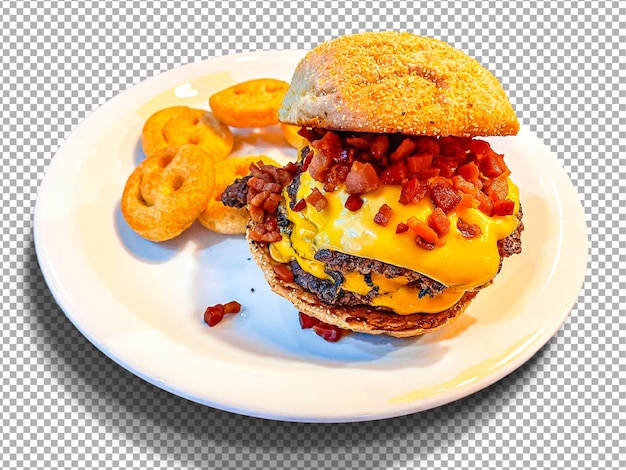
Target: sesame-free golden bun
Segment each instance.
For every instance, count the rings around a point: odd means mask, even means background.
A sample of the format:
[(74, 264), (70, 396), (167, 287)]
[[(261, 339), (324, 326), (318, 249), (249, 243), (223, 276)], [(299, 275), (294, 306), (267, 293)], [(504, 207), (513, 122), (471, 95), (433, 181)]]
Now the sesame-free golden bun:
[(303, 126), (336, 130), (417, 135), (474, 137), (496, 135), (515, 135), (519, 129), (519, 122), (503, 88), (497, 78), (474, 59), (443, 41), (406, 32), (367, 32), (340, 37), (321, 44), (306, 55), (297, 66), (279, 112), (280, 122)]

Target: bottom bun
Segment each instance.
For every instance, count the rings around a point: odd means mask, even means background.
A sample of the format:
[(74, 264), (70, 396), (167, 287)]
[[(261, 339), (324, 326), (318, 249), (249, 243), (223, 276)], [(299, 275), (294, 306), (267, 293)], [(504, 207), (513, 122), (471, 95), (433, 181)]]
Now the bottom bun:
[(274, 292), (290, 301), (298, 311), (316, 318), (325, 323), (333, 325), (346, 330), (374, 335), (384, 334), (396, 337), (406, 337), (415, 336), (434, 331), (449, 323), (464, 311), (477, 294), (477, 291), (466, 292), (455, 305), (443, 311), (436, 313), (418, 313), (407, 315), (401, 315), (362, 305), (338, 307), (321, 303), (315, 295), (303, 289), (294, 282), (286, 282), (278, 278), (273, 268), (277, 263), (271, 258), (268, 248), (248, 239), (251, 255), (262, 270), (269, 285)]

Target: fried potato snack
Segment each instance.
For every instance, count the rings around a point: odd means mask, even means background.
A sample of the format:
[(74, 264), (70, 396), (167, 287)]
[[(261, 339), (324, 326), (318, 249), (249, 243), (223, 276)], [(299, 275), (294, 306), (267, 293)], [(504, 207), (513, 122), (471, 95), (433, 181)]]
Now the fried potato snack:
[(289, 86), (287, 82), (281, 80), (265, 78), (242, 82), (211, 95), (209, 99), (209, 103), (214, 114), (220, 121), (230, 126), (238, 128), (245, 128), (264, 127), (278, 124), (278, 110)]
[(280, 128), (283, 135), (288, 144), (294, 148), (298, 149), (302, 146), (305, 139), (297, 133), (301, 128), (301, 126), (293, 125), (284, 123), (280, 123)]
[(154, 241), (163, 241), (176, 237), (193, 223), (201, 212), (206, 208), (208, 200), (212, 193), (215, 179), (213, 159), (200, 148), (194, 145), (184, 145), (179, 147), (167, 147), (157, 151), (140, 163), (127, 179), (121, 201), (122, 214), (131, 228), (144, 238)]
[(142, 146), (146, 156), (150, 156), (163, 148), (171, 146), (175, 147), (186, 144), (197, 145), (215, 160), (226, 158), (232, 150), (234, 143), (234, 137), (229, 127), (221, 122), (210, 111), (182, 106), (172, 106), (156, 112), (147, 119), (142, 130)]
[(246, 208), (237, 209), (223, 205), (221, 201), (221, 196), (226, 187), (237, 179), (249, 174), (249, 170), (250, 164), (262, 161), (267, 164), (279, 166), (277, 162), (264, 155), (259, 156), (232, 157), (216, 163), (215, 168), (215, 182), (212, 193), (205, 208), (199, 216), (198, 221), (207, 228), (215, 232), (225, 234), (241, 234), (245, 233), (247, 224), (249, 220), (249, 214)]

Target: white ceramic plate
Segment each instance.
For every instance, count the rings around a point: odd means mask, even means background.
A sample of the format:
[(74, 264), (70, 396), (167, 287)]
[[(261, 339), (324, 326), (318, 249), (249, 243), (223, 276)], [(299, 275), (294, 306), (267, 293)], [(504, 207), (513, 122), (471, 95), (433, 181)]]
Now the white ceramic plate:
[[(584, 214), (575, 191), (564, 171), (542, 143), (524, 128), (518, 137), (490, 139), (497, 151), (504, 152), (520, 189), (524, 210), (523, 254), (507, 259), (493, 286), (483, 291), (459, 319), (441, 331), (409, 340), (351, 334), (337, 343), (327, 343), (310, 330), (300, 330), (296, 312), (289, 303), (271, 292), (250, 257), (243, 237), (214, 235), (197, 224), (173, 241), (157, 244), (142, 239), (129, 229), (121, 216), (119, 202), (126, 178), (141, 159), (140, 134), (144, 120), (157, 109), (179, 104), (208, 108), (208, 95), (235, 82), (258, 77), (289, 79), (302, 51), (277, 51), (232, 55), (190, 64), (153, 77), (122, 93), (91, 114), (66, 140), (51, 163), (38, 195), (34, 219), (36, 248), (42, 271), (56, 300), (72, 322), (99, 349), (128, 370), (159, 387), (202, 404), (246, 415), (291, 421), (336, 422), (368, 420), (404, 415), (444, 404), (480, 390), (507, 375), (529, 359), (559, 329), (576, 301), (586, 271), (587, 241)], [(271, 128), (263, 133), (239, 133), (237, 154), (265, 153), (284, 161), (295, 156), (295, 151), (284, 144), (278, 129)], [(210, 329), (201, 318), (208, 305), (236, 299), (244, 306), (242, 311)]]

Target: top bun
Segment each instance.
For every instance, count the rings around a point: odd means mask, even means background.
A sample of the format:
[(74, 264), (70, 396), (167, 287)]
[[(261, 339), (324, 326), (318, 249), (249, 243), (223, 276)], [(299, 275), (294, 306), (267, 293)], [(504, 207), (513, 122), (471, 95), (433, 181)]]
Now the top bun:
[(409, 33), (389, 32), (371, 32), (345, 36), (323, 43), (308, 53), (298, 64), (279, 113), (279, 119), (283, 122), (302, 126), (364, 132), (441, 136), (465, 136), (513, 135), (519, 131), (519, 124), (514, 111), (498, 79), (471, 57), (442, 41)]

